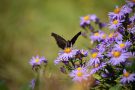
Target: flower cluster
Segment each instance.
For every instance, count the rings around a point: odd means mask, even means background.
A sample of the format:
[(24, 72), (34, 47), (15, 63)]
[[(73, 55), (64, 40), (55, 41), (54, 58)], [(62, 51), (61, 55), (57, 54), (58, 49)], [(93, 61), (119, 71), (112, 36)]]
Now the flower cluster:
[(89, 75), (89, 74), (86, 68), (86, 60), (84, 58), (88, 56), (88, 51), (82, 49), (82, 50), (75, 49), (72, 47), (66, 47), (65, 49), (60, 51), (57, 58), (54, 62), (55, 64), (59, 64), (62, 63), (62, 66), (60, 68), (61, 72), (66, 73), (70, 72), (69, 73), (69, 76), (73, 78), (73, 80), (77, 82), (81, 82), (83, 80), (87, 80), (87, 79)]
[[(97, 45), (92, 49), (90, 49), (90, 59), (87, 63), (87, 67), (90, 68), (91, 66), (91, 69), (89, 73), (91, 75), (93, 75), (98, 83), (93, 89), (108, 89), (114, 86), (120, 85), (119, 86), (124, 89), (129, 88), (130, 90), (134, 88), (135, 78), (135, 73), (131, 73), (135, 71), (130, 68), (134, 65), (133, 62), (135, 50), (135, 17), (134, 13), (135, 5), (135, 0), (126, 0), (126, 4), (120, 7), (118, 6), (117, 5), (113, 12), (109, 12), (109, 19), (110, 21), (108, 25), (109, 28), (111, 33), (110, 34), (106, 33), (101, 30), (102, 28), (99, 27), (99, 30), (95, 30), (90, 28), (91, 27), (93, 28), (91, 21), (95, 22), (97, 19), (98, 18), (94, 15), (95, 16), (95, 20), (91, 20), (91, 15), (85, 16), (86, 17), (81, 17), (81, 21), (80, 24), (85, 30), (85, 33), (91, 31), (89, 35), (90, 36), (86, 36), (91, 40), (92, 44)], [(87, 32), (85, 28), (89, 28), (89, 30), (87, 30)], [(87, 20), (86, 18), (87, 16)]]

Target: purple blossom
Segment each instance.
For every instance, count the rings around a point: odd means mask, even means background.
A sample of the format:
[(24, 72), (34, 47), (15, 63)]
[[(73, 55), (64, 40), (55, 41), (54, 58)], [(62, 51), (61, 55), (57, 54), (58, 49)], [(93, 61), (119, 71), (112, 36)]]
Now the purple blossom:
[(59, 57), (58, 55), (57, 62), (59, 60), (63, 61), (67, 61), (72, 58), (74, 58), (78, 50), (76, 49), (69, 48), (65, 48), (65, 49), (59, 52)]
[(76, 57), (78, 58), (87, 57), (88, 55), (88, 51), (81, 49), (83, 50), (78, 50), (76, 53)]
[(135, 80), (135, 73), (131, 73), (127, 72), (124, 68), (123, 73), (123, 75), (120, 81), (122, 84), (127, 84), (131, 82), (134, 82)]
[(94, 22), (96, 22), (97, 18), (98, 17), (94, 14), (90, 15), (90, 20)]
[(126, 0), (127, 4), (127, 6), (128, 4), (130, 8), (131, 7), (135, 6), (135, 0)]
[(123, 5), (121, 9), (121, 12), (125, 14), (128, 14), (132, 12), (131, 6), (130, 8), (128, 5)]
[(93, 74), (100, 70), (107, 65), (105, 64), (107, 63), (102, 63), (100, 64), (93, 64), (93, 67), (95, 67), (91, 69), (90, 74)]
[(111, 21), (109, 25), (109, 28), (115, 30), (119, 28), (119, 26), (120, 28), (122, 24), (120, 20), (119, 19), (115, 19)]
[(127, 29), (129, 33), (133, 33), (134, 35), (135, 31), (135, 25), (133, 24), (131, 24), (127, 26)]
[(108, 36), (106, 41), (108, 42), (112, 42), (117, 41), (115, 42), (122, 40), (123, 38), (123, 36), (118, 32), (112, 32), (114, 33), (110, 33), (109, 36)]
[(118, 19), (121, 19), (123, 16), (123, 12), (121, 12), (121, 7), (120, 9), (117, 5), (116, 8), (115, 7), (114, 12), (109, 12), (109, 15), (108, 13), (110, 20)]
[(122, 41), (118, 41), (117, 44), (114, 45), (114, 47), (120, 50), (124, 50), (123, 49), (125, 50), (131, 46), (131, 42), (129, 41), (124, 42)]
[(34, 90), (36, 81), (35, 79), (32, 79), (30, 83), (30, 88), (33, 90)]
[(87, 15), (83, 17), (80, 17), (81, 22), (80, 20), (80, 26), (83, 26), (91, 24), (90, 23), (90, 15)]
[(111, 57), (109, 61), (109, 63), (111, 63), (113, 65), (117, 65), (121, 63), (126, 61), (127, 59), (127, 58), (131, 57), (131, 53), (129, 52), (124, 52), (123, 50), (123, 52), (119, 50), (113, 50), (107, 55)]
[(135, 13), (130, 19), (130, 20), (133, 24), (135, 21)]
[(33, 66), (37, 65), (41, 65), (43, 63), (47, 63), (47, 59), (46, 61), (45, 57), (40, 57), (37, 55), (36, 57), (32, 57), (32, 58), (29, 63)]
[(94, 33), (92, 33), (90, 37), (91, 40), (94, 41), (100, 41), (106, 39), (106, 34), (104, 32), (100, 31)]
[(100, 63), (100, 58), (104, 57), (103, 56), (100, 52), (94, 52), (91, 54), (91, 58), (88, 63), (89, 65), (98, 64)]
[(73, 81), (78, 82), (80, 82), (84, 80), (87, 80), (90, 75), (91, 74), (89, 74), (87, 69), (83, 67), (78, 67), (77, 69), (73, 70), (72, 71), (69, 75), (69, 76), (73, 78)]

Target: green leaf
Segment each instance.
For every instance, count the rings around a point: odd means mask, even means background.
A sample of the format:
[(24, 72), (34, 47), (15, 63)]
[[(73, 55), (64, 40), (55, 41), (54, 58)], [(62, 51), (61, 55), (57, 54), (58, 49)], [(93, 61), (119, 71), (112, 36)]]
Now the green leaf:
[(98, 80), (102, 79), (101, 78), (101, 76), (97, 74), (93, 74), (93, 77)]
[(108, 90), (122, 90), (122, 87), (120, 85), (116, 85), (112, 87)]

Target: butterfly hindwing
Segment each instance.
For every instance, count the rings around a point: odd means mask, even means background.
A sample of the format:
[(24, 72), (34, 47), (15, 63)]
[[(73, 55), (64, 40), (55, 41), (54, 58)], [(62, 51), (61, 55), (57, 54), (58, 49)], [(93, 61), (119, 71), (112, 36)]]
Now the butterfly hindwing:
[(81, 32), (78, 32), (69, 42), (71, 47), (72, 44), (73, 46), (79, 36), (81, 35)]
[(51, 37), (52, 35), (54, 37), (56, 41), (58, 46), (63, 49), (67, 46), (66, 45), (67, 41), (62, 37), (58, 35), (55, 33), (51, 33)]

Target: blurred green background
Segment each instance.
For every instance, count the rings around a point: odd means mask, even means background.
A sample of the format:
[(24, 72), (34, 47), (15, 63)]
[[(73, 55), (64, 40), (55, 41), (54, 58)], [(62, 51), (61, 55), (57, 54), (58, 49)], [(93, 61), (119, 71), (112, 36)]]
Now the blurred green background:
[[(34, 74), (29, 63), (28, 63), (32, 56), (38, 55), (43, 56), (45, 56), (48, 60), (48, 66), (47, 66), (43, 88), (40, 90), (70, 90), (74, 87), (72, 82), (70, 78), (63, 74), (59, 71), (59, 66), (54, 65), (53, 62), (57, 56), (59, 49), (56, 44), (55, 40), (50, 36), (51, 32), (54, 32), (60, 35), (62, 35), (67, 39), (69, 39), (77, 33), (77, 32), (82, 30), (79, 25), (80, 20), (80, 16), (84, 16), (88, 14), (96, 14), (100, 19), (101, 17), (101, 21), (107, 22), (108, 20), (107, 15), (109, 11), (113, 11), (114, 7), (117, 5), (122, 5), (124, 2), (124, 0), (0, 0), (0, 90), (26, 90), (25, 87), (29, 84), (30, 80), (34, 77)], [(78, 48), (86, 48), (87, 43), (88, 45), (88, 40), (86, 40), (82, 37), (79, 37), (75, 45)]]

